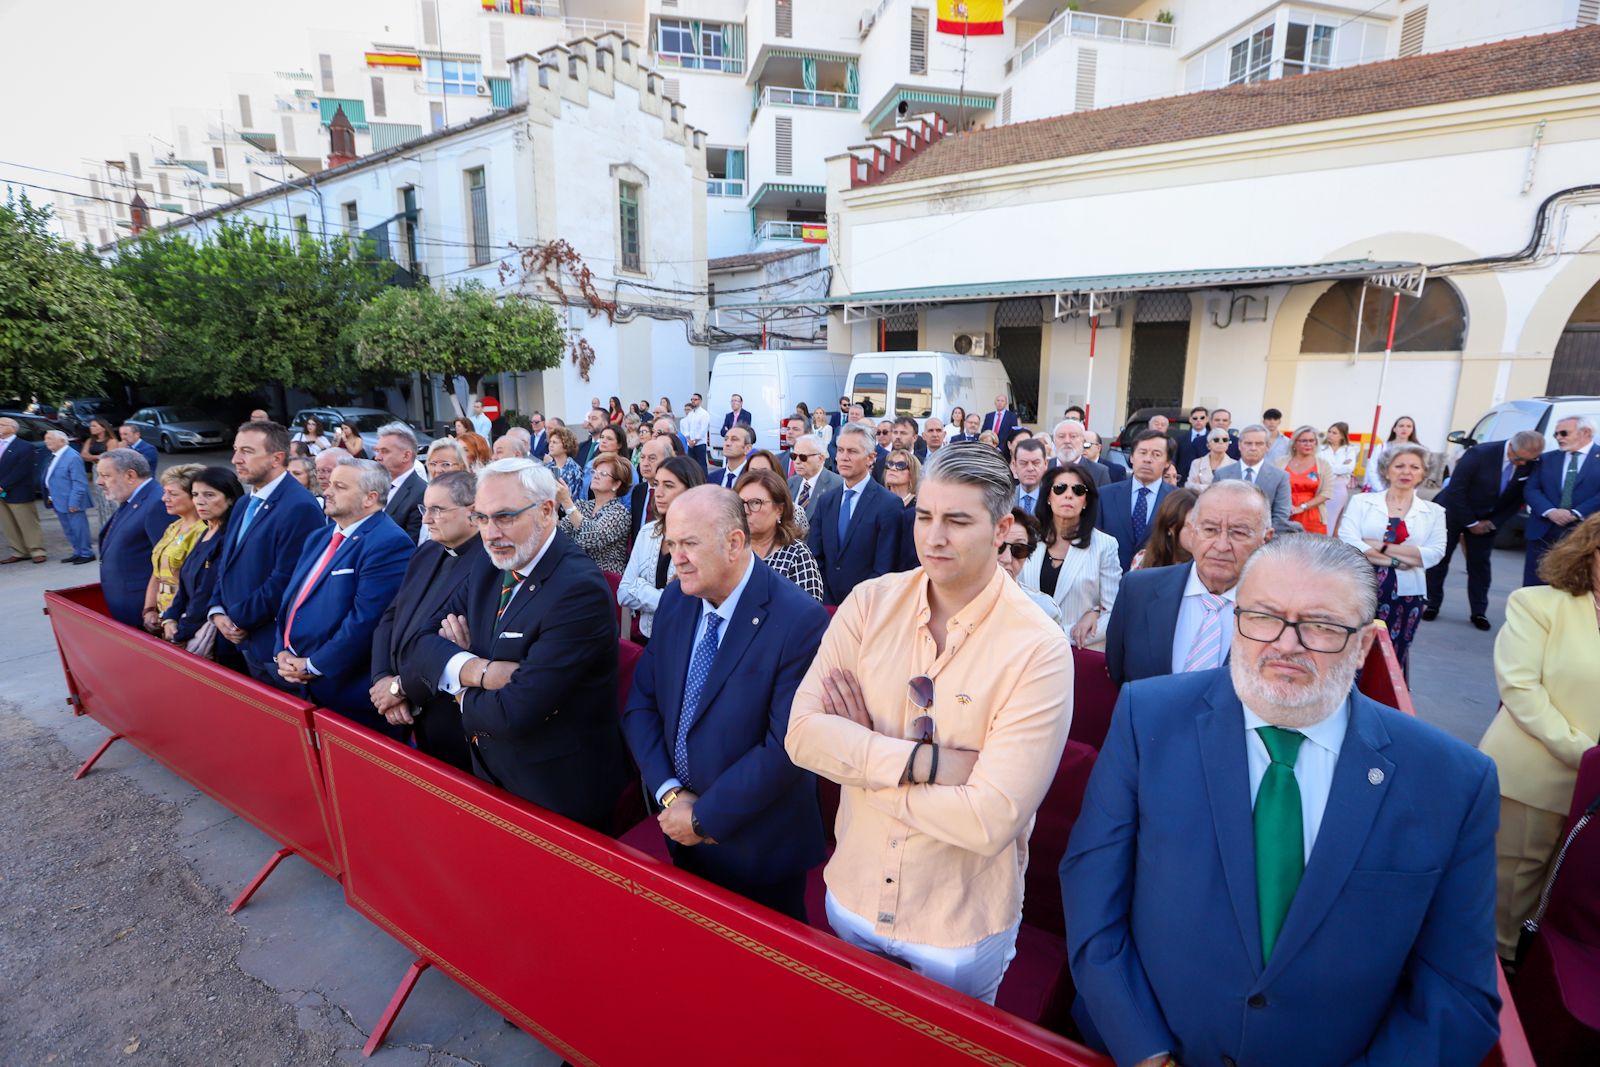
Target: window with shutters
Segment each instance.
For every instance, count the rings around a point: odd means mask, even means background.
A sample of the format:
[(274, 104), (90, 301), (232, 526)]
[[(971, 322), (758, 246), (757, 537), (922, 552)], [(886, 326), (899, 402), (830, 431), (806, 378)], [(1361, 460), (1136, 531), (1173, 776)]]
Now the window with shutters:
[(384, 82), (382, 76), (371, 76), (371, 85), (373, 112), (375, 117), (386, 117), (387, 113), (386, 106), (386, 96)]
[(1407, 13), (1402, 20), (1398, 56), (1403, 57), (1419, 54), (1423, 48), (1427, 17), (1427, 6), (1422, 6)]
[(1074, 110), (1079, 111), (1091, 110), (1095, 107), (1097, 70), (1097, 50), (1082, 47), (1078, 52), (1075, 88)]
[(1583, 26), (1600, 24), (1600, 0), (1579, 0), (1576, 25)]
[(682, 101), (681, 88), (681, 79), (675, 78), (663, 78), (663, 84), (662, 93), (666, 98), (678, 101)]
[(619, 182), (619, 240), (621, 265), (623, 269), (638, 272), (642, 270), (642, 252), (640, 202), (641, 186), (630, 182)]
[(239, 110), (239, 120), (242, 128), (248, 129), (254, 126), (251, 102), (248, 94), (239, 94), (238, 98)]
[(913, 8), (911, 12), (909, 74), (926, 74), (928, 70), (927, 55), (928, 31), (928, 10), (924, 8)]
[(319, 54), (319, 60), (321, 87), (321, 91), (326, 94), (331, 94), (334, 90), (333, 68), (331, 54)]
[(777, 117), (774, 121), (774, 144), (775, 172), (780, 175), (793, 175), (793, 119), (786, 117)]
[(137, 181), (142, 178), (140, 158), (137, 153), (129, 153), (128, 161), (132, 177)]
[(226, 163), (224, 149), (220, 147), (212, 147), (213, 165), (213, 169), (218, 172), (222, 172), (226, 170)]
[(469, 212), (470, 252), (470, 265), (479, 267), (490, 260), (490, 242), (485, 168), (480, 167), (466, 171), (467, 196)]
[(356, 201), (349, 201), (342, 204), (342, 213), (344, 225), (347, 234), (353, 237), (359, 236), (360, 230), (358, 219), (358, 205)]
[(1013, 92), (1012, 88), (1008, 88), (1002, 93), (1000, 112), (1000, 124), (1009, 124), (1011, 120)]
[(494, 22), (489, 28), (490, 54), (490, 64), (497, 69), (504, 66), (506, 62), (504, 26), (498, 22)]
[(291, 154), (295, 152), (294, 124), (291, 116), (283, 115), (281, 119), (282, 138), (281, 136), (282, 149), (285, 154)]
[(793, 38), (793, 13), (792, 0), (774, 0), (775, 5), (774, 14), (774, 33), (777, 38)]
[(438, 46), (438, 17), (436, 0), (421, 0), (421, 16), (424, 44)]

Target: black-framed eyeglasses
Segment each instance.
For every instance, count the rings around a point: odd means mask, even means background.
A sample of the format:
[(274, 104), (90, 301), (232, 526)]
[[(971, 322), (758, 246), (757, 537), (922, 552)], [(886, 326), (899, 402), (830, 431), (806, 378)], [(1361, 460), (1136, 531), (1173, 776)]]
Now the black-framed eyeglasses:
[(759, 499), (748, 499), (742, 501), (744, 509), (747, 514), (756, 514), (769, 506), (773, 506), (773, 502), (769, 500)]
[(1275, 642), (1287, 628), (1292, 626), (1301, 645), (1309, 651), (1332, 654), (1344, 651), (1350, 638), (1364, 628), (1321, 621), (1305, 621), (1293, 622), (1268, 613), (1235, 607), (1236, 626), (1240, 635), (1250, 640), (1265, 644)]
[(461, 506), (432, 506), (420, 504), (416, 507), (417, 513), (425, 519), (430, 516), (437, 518), (441, 516), (445, 513), (461, 509)]
[(470, 524), (477, 528), (483, 528), (493, 521), (497, 527), (504, 528), (526, 512), (538, 507), (540, 503), (533, 503), (513, 511), (504, 511), (486, 515), (477, 511), (471, 511), (467, 517)]
[(1071, 483), (1061, 480), (1053, 484), (1051, 488), (1052, 494), (1058, 496), (1063, 495), (1070, 491), (1074, 496), (1081, 497), (1087, 496), (1088, 490), (1086, 486), (1080, 483)]
[(1028, 559), (1033, 551), (1026, 542), (1007, 542), (1001, 544), (997, 551), (997, 555), (1005, 555), (1008, 551), (1014, 559), (1020, 561)]

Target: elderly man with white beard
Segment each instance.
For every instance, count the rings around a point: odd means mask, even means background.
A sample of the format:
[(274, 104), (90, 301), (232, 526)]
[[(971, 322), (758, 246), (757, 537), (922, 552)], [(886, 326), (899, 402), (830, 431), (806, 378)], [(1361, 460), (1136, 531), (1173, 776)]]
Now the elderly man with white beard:
[(1089, 1045), (1108, 1051), (1121, 1067), (1171, 1064), (1278, 1065), (1477, 1064), (1498, 1035), (1494, 924), (1497, 781), (1487, 758), (1427, 724), (1362, 696), (1352, 685), (1373, 641), (1376, 587), (1370, 566), (1356, 550), (1326, 536), (1303, 534), (1268, 542), (1251, 557), (1239, 585), (1228, 666), (1125, 684), (1060, 870), (1071, 968), (1078, 992), (1074, 1015)]

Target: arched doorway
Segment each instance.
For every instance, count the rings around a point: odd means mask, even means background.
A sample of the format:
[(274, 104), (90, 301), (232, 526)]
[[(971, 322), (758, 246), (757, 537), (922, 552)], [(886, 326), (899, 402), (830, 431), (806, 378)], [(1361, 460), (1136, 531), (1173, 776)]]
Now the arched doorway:
[(1043, 308), (1038, 297), (1003, 301), (995, 309), (995, 329), (996, 351), (1011, 381), (1014, 408), (1020, 421), (1033, 422), (1038, 418), (1042, 340)]
[(1600, 283), (1596, 283), (1577, 304), (1556, 346), (1546, 389), (1547, 395), (1600, 395)]
[[(1391, 291), (1369, 288), (1362, 306), (1363, 281), (1345, 280), (1332, 285), (1313, 305), (1302, 328), (1301, 353), (1355, 353), (1357, 321), (1360, 317), (1360, 352), (1382, 352), (1386, 346), (1394, 303)], [(1394, 336), (1395, 352), (1454, 352), (1462, 349), (1467, 328), (1463, 302), (1454, 287), (1442, 279), (1428, 280), (1420, 297), (1401, 296)]]

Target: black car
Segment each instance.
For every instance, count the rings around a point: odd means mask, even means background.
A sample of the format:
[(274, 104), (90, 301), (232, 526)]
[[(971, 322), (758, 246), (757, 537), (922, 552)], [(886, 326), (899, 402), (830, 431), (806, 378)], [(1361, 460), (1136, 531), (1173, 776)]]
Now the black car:
[(68, 427), (60, 425), (38, 414), (4, 408), (0, 413), (0, 417), (13, 419), (17, 424), (17, 438), (35, 444), (42, 443), (45, 433), (52, 430), (59, 430), (68, 436), (70, 444), (76, 445), (79, 440)]
[(1168, 436), (1181, 441), (1189, 432), (1188, 411), (1173, 407), (1148, 407), (1135, 410), (1116, 436), (1103, 450), (1103, 459), (1113, 454), (1117, 457), (1114, 461), (1125, 467), (1129, 466), (1128, 461), (1134, 441), (1148, 426), (1151, 419), (1157, 415), (1164, 415), (1169, 421)]
[(62, 403), (57, 420), (74, 435), (80, 437), (87, 436), (89, 419), (97, 417), (107, 421), (114, 428), (122, 423), (126, 412), (108, 397), (100, 396), (70, 397)]

